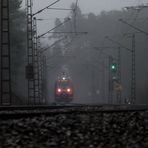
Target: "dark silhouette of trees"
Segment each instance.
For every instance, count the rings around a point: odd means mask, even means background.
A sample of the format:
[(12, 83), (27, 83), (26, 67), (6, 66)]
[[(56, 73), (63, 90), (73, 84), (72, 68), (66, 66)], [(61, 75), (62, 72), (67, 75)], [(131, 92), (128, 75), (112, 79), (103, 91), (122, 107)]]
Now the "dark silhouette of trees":
[(21, 8), (22, 0), (10, 0), (10, 28), (11, 54), (11, 65), (12, 83), (12, 91), (13, 95), (21, 98), (22, 100), (26, 92), (25, 91), (25, 72), (26, 54), (26, 17), (25, 10), (24, 10)]

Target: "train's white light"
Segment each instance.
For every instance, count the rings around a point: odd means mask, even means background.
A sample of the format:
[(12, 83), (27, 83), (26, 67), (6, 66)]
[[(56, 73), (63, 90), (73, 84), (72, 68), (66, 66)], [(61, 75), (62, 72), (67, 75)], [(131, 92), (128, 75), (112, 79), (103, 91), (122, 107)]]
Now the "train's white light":
[(66, 78), (64, 77), (61, 79), (66, 80)]
[(67, 91), (68, 92), (70, 92), (72, 90), (68, 88)]
[(61, 92), (61, 89), (59, 87), (58, 92)]

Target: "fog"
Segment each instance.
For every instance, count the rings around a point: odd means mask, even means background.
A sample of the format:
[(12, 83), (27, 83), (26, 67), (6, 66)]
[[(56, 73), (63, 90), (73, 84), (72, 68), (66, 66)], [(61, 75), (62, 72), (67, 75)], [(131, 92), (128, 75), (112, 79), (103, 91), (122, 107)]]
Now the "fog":
[[(83, 14), (87, 14), (91, 12), (97, 15), (102, 11), (119, 10), (120, 10), (127, 6), (135, 6), (140, 4), (144, 4), (148, 2), (148, 0), (78, 0), (78, 5), (82, 11)], [(54, 27), (54, 22), (55, 18), (60, 18), (62, 19), (69, 16), (69, 11), (63, 11), (51, 10), (47, 10), (42, 13), (35, 16), (38, 18), (44, 18), (49, 19), (48, 21), (40, 22), (38, 22), (38, 34), (40, 34)], [(33, 11), (34, 13), (49, 5), (54, 2), (56, 1), (54, 0), (33, 0)], [(54, 5), (53, 4), (53, 8), (70, 8), (70, 7), (72, 3), (76, 3), (76, 0), (60, 0), (59, 2)]]
[[(128, 10), (124, 7), (147, 5), (148, 0), (78, 0), (76, 15), (70, 10), (59, 10), (47, 9), (35, 16), (37, 19), (37, 35), (41, 35), (51, 29), (63, 22), (65, 18), (70, 17), (70, 21), (52, 31), (61, 33), (50, 33), (45, 36), (48, 38), (42, 38), (39, 51), (55, 42), (55, 41), (61, 40), (57, 43), (43, 52), (42, 57), (46, 57), (47, 63), (46, 77), (44, 72), (44, 88), (44, 94), (46, 94), (48, 102), (54, 102), (54, 85), (58, 76), (63, 70), (63, 66), (67, 68), (74, 85), (74, 102), (79, 103), (109, 103), (109, 82), (112, 80), (109, 77), (109, 56), (113, 57), (114, 62), (118, 60), (117, 51), (119, 45), (112, 43), (105, 38), (105, 36), (109, 36), (113, 39), (120, 42), (123, 45), (131, 49), (133, 43), (131, 38), (123, 36), (126, 33), (134, 33), (135, 30), (119, 21), (121, 18), (126, 20), (130, 23), (135, 25), (148, 33), (147, 27), (148, 25), (147, 17), (148, 9), (146, 8), (139, 10)], [(19, 97), (26, 99), (28, 94), (27, 95), (28, 88), (27, 83), (28, 81), (25, 76), (25, 68), (28, 63), (27, 59), (28, 57), (27, 52), (27, 47), (26, 12), (22, 10), (25, 8), (25, 0), (23, 2), (21, 11), (18, 6), (20, 1), (12, 0), (11, 11), (10, 29), (11, 39), (11, 48), (12, 82), (13, 80), (12, 88), (14, 94)], [(147, 64), (147, 37), (141, 33), (135, 36), (136, 64), (136, 88), (137, 102), (147, 102), (147, 97), (148, 81), (147, 77), (148, 71)], [(132, 77), (132, 60), (131, 52), (121, 49), (121, 83), (119, 83), (122, 88), (122, 104), (126, 98), (130, 99), (131, 95)], [(55, 2), (57, 0), (33, 0), (33, 14)], [(76, 4), (76, 0), (61, 0), (50, 8), (62, 8), (69, 9)], [(97, 50), (94, 48), (100, 46), (114, 46), (114, 48), (109, 50), (101, 49), (102, 51)], [(117, 103), (117, 91), (113, 90), (113, 102)], [(117, 73), (112, 74), (117, 78)], [(87, 31), (87, 35), (83, 33)]]

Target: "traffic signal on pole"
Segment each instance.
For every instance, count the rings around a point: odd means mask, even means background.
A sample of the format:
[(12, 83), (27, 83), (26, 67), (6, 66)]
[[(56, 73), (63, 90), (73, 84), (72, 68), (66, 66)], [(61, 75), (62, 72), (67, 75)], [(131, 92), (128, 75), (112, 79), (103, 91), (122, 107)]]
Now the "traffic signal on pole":
[(112, 72), (116, 72), (117, 70), (117, 64), (116, 63), (112, 63), (110, 67)]

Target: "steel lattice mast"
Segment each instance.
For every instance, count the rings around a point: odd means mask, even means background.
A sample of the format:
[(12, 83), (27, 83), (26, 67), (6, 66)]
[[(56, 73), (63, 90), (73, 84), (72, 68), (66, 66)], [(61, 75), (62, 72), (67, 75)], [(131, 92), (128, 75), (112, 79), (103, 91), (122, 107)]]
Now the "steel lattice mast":
[[(118, 57), (117, 55), (118, 59), (117, 58), (118, 62), (116, 63), (118, 63), (118, 67), (117, 76), (118, 83), (121, 87), (121, 49), (122, 48), (118, 47)], [(120, 104), (121, 104), (122, 94), (121, 95), (121, 90), (117, 91), (117, 103)]]
[[(37, 35), (37, 28), (36, 19), (33, 20), (33, 17), (38, 14), (49, 8), (53, 5), (60, 1), (61, 0), (57, 0), (51, 4), (40, 10), (33, 14), (32, 8), (33, 6), (33, 0), (26, 0), (27, 10), (27, 48), (28, 62), (26, 68), (26, 77), (28, 80), (28, 104), (30, 104), (32, 102), (36, 103), (37, 99), (40, 103), (40, 90), (39, 84), (40, 86), (39, 77), (40, 79), (39, 72), (39, 60), (37, 48), (38, 47), (37, 44), (38, 40)], [(36, 32), (33, 32), (34, 31)]]
[(131, 103), (134, 104), (135, 104), (136, 100), (136, 57), (135, 42), (135, 34), (132, 34), (132, 73), (131, 88)]
[(113, 74), (110, 69), (110, 65), (113, 63), (113, 59), (112, 56), (109, 56), (109, 69), (108, 73), (109, 71), (108, 77), (109, 75), (109, 79), (108, 82), (109, 80), (108, 88), (109, 86), (108, 99), (108, 103), (111, 104), (113, 103)]
[(42, 97), (43, 101), (42, 99), (43, 102), (41, 103), (46, 103), (47, 99), (46, 100), (47, 90), (47, 84), (46, 79), (47, 75), (46, 77), (47, 71), (46, 73), (47, 69), (46, 71), (47, 66), (46, 57), (47, 56), (43, 56), (42, 59), (42, 91), (43, 99)]
[(34, 101), (35, 103), (35, 91), (34, 76), (34, 58), (33, 43), (33, 30), (32, 15), (32, 9), (33, 3), (32, 5), (32, 0), (27, 0), (27, 50), (28, 60), (28, 64), (26, 68), (27, 77), (28, 81), (28, 104), (30, 104), (30, 102)]
[(38, 50), (37, 39), (37, 22), (35, 16), (33, 19), (33, 44), (34, 58), (34, 66), (33, 64), (34, 68), (34, 81), (35, 95), (35, 101), (37, 102), (34, 102), (39, 104), (40, 100), (40, 92), (39, 88), (40, 90), (39, 86), (40, 88), (39, 84), (40, 86), (39, 79), (39, 57), (38, 52), (39, 54)]
[(42, 89), (43, 91), (42, 86), (42, 56), (43, 56), (41, 52), (40, 53), (41, 48), (40, 44), (41, 46), (40, 39), (37, 39), (37, 44), (38, 52), (38, 56), (39, 68), (38, 66), (39, 70), (39, 98), (40, 100), (39, 101), (40, 103), (43, 98), (43, 94)]
[(0, 16), (1, 14), (1, 48), (0, 52), (1, 58), (1, 65), (0, 63), (1, 69), (1, 101), (1, 105), (11, 105), (12, 100), (11, 99), (12, 96), (11, 91), (11, 76), (10, 53), (10, 38), (9, 21), (9, 0), (2, 0), (0, 1), (1, 7), (1, 11)]

